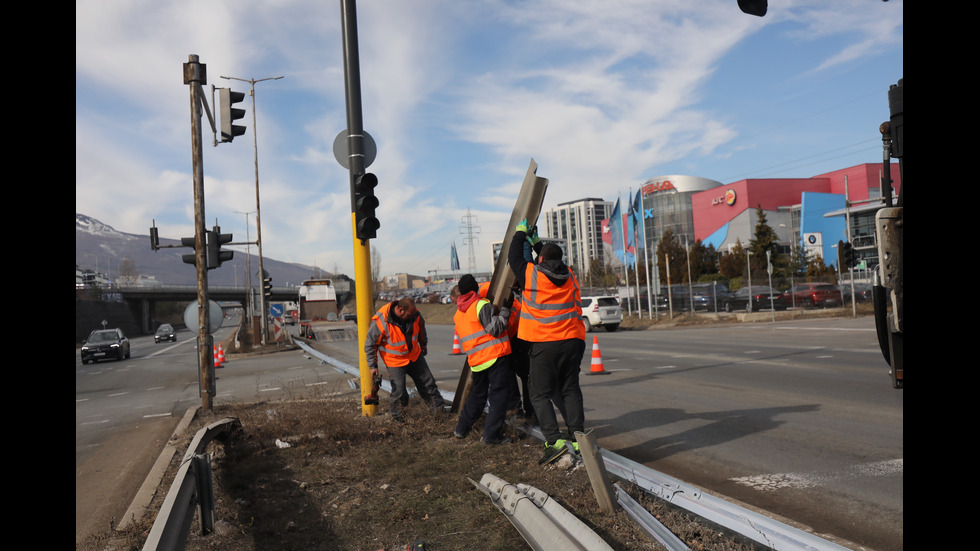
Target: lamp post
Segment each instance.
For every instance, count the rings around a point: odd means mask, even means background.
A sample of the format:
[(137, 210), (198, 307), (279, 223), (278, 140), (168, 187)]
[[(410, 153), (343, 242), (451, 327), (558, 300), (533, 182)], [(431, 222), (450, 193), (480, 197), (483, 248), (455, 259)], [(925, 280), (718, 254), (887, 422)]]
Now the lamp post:
[(249, 231), (248, 216), (256, 211), (243, 212), (239, 211), (234, 212), (245, 215), (246, 223), (246, 265), (245, 286), (247, 290), (246, 295), (245, 311), (249, 326), (249, 335), (252, 330), (251, 319), (252, 321), (252, 312), (253, 294), (251, 280), (250, 257), (250, 246)]
[[(231, 80), (237, 80), (250, 83), (250, 94), (252, 98), (253, 128), (253, 144), (255, 173), (256, 213), (257, 238), (256, 241), (257, 245), (260, 277), (264, 280), (266, 276), (263, 265), (260, 213), (259, 186), (259, 178), (257, 148), (256, 108), (255, 99), (255, 84), (259, 82), (270, 80), (276, 80), (284, 78), (283, 76), (270, 77), (262, 79), (244, 79), (235, 77), (221, 76), (221, 78)], [(266, 344), (268, 330), (267, 309), (265, 294), (261, 292), (260, 296), (261, 344)]]
[(752, 310), (751, 300), (752, 302), (751, 275), (750, 255), (753, 253), (747, 249), (746, 252), (748, 280), (747, 305), (748, 312)]

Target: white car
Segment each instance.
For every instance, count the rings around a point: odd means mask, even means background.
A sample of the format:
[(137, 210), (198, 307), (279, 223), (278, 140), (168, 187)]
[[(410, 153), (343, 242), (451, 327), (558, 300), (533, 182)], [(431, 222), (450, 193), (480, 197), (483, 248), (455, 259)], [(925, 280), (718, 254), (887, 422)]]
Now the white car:
[(618, 299), (613, 296), (591, 296), (589, 297), (582, 297), (581, 302), (584, 323), (587, 332), (591, 332), (593, 328), (603, 326), (608, 332), (613, 332), (618, 329), (623, 319), (622, 310)]

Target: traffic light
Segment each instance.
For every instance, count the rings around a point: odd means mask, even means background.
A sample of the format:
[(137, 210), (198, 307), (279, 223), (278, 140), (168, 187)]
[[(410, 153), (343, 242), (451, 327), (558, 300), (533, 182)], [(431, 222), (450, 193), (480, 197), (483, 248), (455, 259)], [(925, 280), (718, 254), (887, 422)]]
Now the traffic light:
[(272, 296), (272, 290), (271, 277), (267, 277), (263, 279), (263, 295), (268, 298)]
[(214, 269), (219, 267), (224, 261), (230, 261), (233, 257), (234, 251), (221, 251), (221, 245), (231, 242), (234, 234), (220, 234), (220, 226), (214, 226), (213, 231), (207, 232), (207, 269)]
[(839, 264), (842, 269), (853, 267), (855, 263), (854, 253), (852, 244), (849, 242), (838, 241), (838, 256)]
[(181, 245), (185, 247), (189, 247), (195, 250), (195, 252), (191, 254), (186, 254), (182, 255), (182, 261), (187, 264), (196, 265), (196, 240), (195, 237), (182, 237), (181, 240)]
[(234, 122), (244, 117), (245, 113), (243, 109), (234, 108), (233, 105), (244, 100), (245, 94), (241, 92), (237, 92), (233, 91), (229, 88), (221, 88), (219, 91), (220, 115), (221, 123), (221, 142), (232, 142), (235, 136), (239, 136), (245, 133), (246, 126), (234, 124)]
[(363, 173), (355, 178), (354, 193), (355, 232), (357, 238), (363, 240), (376, 238), (380, 223), (374, 212), (380, 203), (373, 192), (379, 180), (373, 173)]
[(762, 17), (766, 15), (768, 6), (768, 0), (738, 0), (737, 3), (742, 12), (748, 14)]
[(151, 250), (156, 251), (159, 249), (159, 242), (158, 229), (154, 226), (150, 228), (150, 232)]

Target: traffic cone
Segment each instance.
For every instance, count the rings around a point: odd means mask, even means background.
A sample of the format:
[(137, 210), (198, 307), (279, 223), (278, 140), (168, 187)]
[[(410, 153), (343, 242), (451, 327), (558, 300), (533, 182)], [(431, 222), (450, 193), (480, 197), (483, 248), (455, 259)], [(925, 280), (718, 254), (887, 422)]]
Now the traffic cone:
[(213, 350), (213, 359), (214, 367), (216, 368), (220, 368), (221, 366), (220, 361), (220, 357), (218, 351), (218, 345), (214, 345)]
[(453, 347), (452, 354), (456, 355), (457, 354), (463, 354), (457, 331), (454, 331)]
[(592, 352), (591, 369), (589, 375), (604, 374), (608, 374), (604, 369), (598, 343), (598, 337), (594, 336)]
[(223, 346), (223, 344), (219, 342), (218, 345), (218, 359), (220, 363), (219, 367), (224, 367), (225, 363), (225, 356)]

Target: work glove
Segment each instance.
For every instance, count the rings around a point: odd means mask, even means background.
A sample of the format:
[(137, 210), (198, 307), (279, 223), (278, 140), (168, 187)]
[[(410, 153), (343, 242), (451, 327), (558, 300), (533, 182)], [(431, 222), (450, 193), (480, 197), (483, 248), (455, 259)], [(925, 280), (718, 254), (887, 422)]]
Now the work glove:
[(540, 242), (537, 231), (537, 227), (533, 226), (530, 230), (527, 238), (532, 247)]
[(527, 233), (528, 231), (527, 225), (527, 221), (528, 220), (524, 219), (516, 226), (515, 231), (518, 232), (522, 232)]

